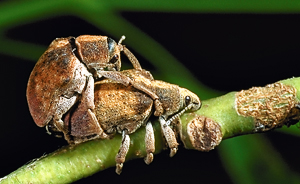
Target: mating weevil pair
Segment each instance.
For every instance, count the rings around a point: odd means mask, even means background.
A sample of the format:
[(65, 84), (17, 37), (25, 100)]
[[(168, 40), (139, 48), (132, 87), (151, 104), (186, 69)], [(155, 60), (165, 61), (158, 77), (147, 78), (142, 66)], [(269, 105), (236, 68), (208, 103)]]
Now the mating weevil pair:
[[(171, 150), (170, 157), (176, 153), (178, 144), (176, 139), (175, 134), (169, 126), (172, 120), (179, 117), (182, 113), (188, 110), (198, 110), (201, 106), (200, 100), (196, 95), (189, 91), (176, 85), (170, 84), (162, 81), (154, 80), (152, 76), (149, 72), (142, 69), (138, 61), (135, 57), (125, 46), (121, 45), (123, 37), (118, 44), (111, 39), (104, 36), (93, 36), (86, 35), (75, 38), (71, 37), (67, 38), (60, 38), (53, 41), (46, 52), (40, 58), (30, 76), (27, 89), (27, 98), (30, 111), (35, 122), (38, 126), (42, 127), (46, 126), (47, 131), (62, 132), (66, 140), (70, 143), (76, 144), (93, 139), (100, 138), (108, 138), (116, 132), (122, 133), (122, 142), (119, 152), (116, 157), (116, 172), (120, 175), (130, 143), (129, 134), (133, 133), (142, 125), (146, 125), (146, 131), (145, 142), (148, 156), (144, 159), (147, 164), (151, 163), (153, 159), (153, 153), (155, 149), (154, 142), (154, 135), (152, 125), (148, 120), (153, 111), (152, 107), (154, 103), (154, 115), (159, 117), (162, 131)], [(120, 71), (121, 65), (120, 52), (123, 51), (133, 65), (134, 69), (130, 70)]]
[(93, 91), (94, 93), (94, 78), (99, 79), (103, 77), (110, 78), (122, 82), (129, 83), (128, 78), (122, 75), (118, 72), (121, 67), (120, 52), (123, 51), (129, 58), (135, 68), (140, 68), (139, 63), (129, 57), (132, 55), (128, 49), (120, 44), (124, 38), (120, 40), (118, 44), (113, 40), (105, 36), (96, 36), (84, 35), (76, 38), (72, 37), (55, 39), (38, 61), (33, 70), (30, 76), (27, 87), (27, 98), (31, 114), (35, 122), (39, 126), (48, 128), (50, 122), (59, 131), (64, 131), (62, 117), (81, 97), (82, 104), (83, 108), (88, 116), (92, 117), (93, 121), (89, 123), (96, 128), (86, 136), (101, 135), (101, 129), (97, 121), (93, 112), (94, 104)]

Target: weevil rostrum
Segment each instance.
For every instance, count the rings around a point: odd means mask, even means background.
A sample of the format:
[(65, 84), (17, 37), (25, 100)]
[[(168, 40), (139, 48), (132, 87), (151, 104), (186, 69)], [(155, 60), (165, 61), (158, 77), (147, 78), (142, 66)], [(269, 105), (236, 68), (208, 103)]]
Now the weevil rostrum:
[(55, 39), (39, 59), (32, 72), (29, 78), (26, 94), (30, 112), (36, 124), (41, 127), (46, 127), (48, 133), (49, 126), (58, 130), (63, 131), (63, 125), (62, 116), (81, 98), (81, 102), (86, 104), (80, 104), (84, 109), (86, 115), (90, 117), (89, 125), (93, 127), (86, 136), (97, 136), (102, 135), (101, 139), (106, 137), (98, 123), (93, 112), (94, 106), (94, 81), (103, 78), (109, 78), (125, 84), (131, 83), (130, 79), (118, 72), (121, 67), (120, 52), (124, 52), (136, 69), (141, 69), (141, 66), (134, 56), (121, 42), (126, 37), (122, 37), (118, 44), (110, 38), (103, 36), (82, 35), (76, 38), (72, 37)]
[[(95, 91), (94, 95), (95, 101), (95, 114), (101, 127), (107, 135), (112, 135), (117, 132), (122, 134), (122, 140), (120, 148), (116, 158), (116, 171), (119, 175), (122, 170), (123, 164), (130, 145), (130, 139), (129, 134), (133, 133), (144, 124), (146, 127), (145, 144), (147, 155), (144, 160), (148, 165), (152, 162), (155, 149), (155, 143), (152, 125), (148, 120), (153, 111), (154, 99), (144, 91), (151, 91), (151, 93), (156, 94), (162, 105), (164, 111), (159, 116), (159, 121), (161, 125), (162, 132), (171, 150), (170, 156), (172, 156), (176, 153), (178, 144), (176, 139), (175, 134), (169, 125), (184, 112), (189, 110), (193, 111), (198, 110), (201, 106), (201, 102), (197, 95), (184, 88), (158, 80), (154, 80), (149, 72), (144, 70), (125, 70), (120, 72), (136, 82), (135, 84), (139, 84), (139, 88), (144, 88), (143, 92), (133, 85), (126, 86), (111, 79), (105, 79), (95, 83)], [(81, 133), (77, 133), (82, 131), (82, 127), (86, 127), (82, 119), (86, 118), (85, 114), (81, 112), (81, 108), (76, 108), (66, 115), (64, 121), (66, 126), (69, 126), (70, 132), (63, 132), (69, 136), (68, 142), (74, 142), (79, 143), (87, 140), (78, 136), (83, 134)]]

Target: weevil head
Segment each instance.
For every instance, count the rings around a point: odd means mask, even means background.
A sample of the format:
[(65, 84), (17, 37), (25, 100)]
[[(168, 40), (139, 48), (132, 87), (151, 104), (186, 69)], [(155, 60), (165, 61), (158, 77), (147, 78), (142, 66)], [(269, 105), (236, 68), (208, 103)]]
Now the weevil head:
[(121, 44), (120, 45), (121, 40), (120, 39), (119, 44), (114, 41), (113, 39), (109, 38), (107, 39), (108, 45), (109, 61), (108, 70), (113, 70), (120, 71), (121, 67), (121, 63), (120, 52), (121, 52), (123, 48)]
[(94, 72), (100, 70), (119, 71), (121, 67), (120, 53), (123, 47), (112, 39), (105, 36), (82, 35), (75, 39), (76, 48), (74, 53), (78, 54), (80, 60), (87, 66), (90, 71)]
[(200, 109), (201, 105), (201, 103), (200, 99), (197, 95), (190, 91), (184, 88), (179, 88), (180, 93), (180, 97), (181, 107), (184, 108), (188, 107), (188, 110), (195, 111), (199, 109)]
[(179, 86), (180, 100), (180, 109), (176, 114), (172, 115), (172, 117), (167, 121), (167, 125), (171, 124), (174, 120), (178, 118), (184, 113), (188, 111), (195, 111), (201, 108), (201, 102), (198, 96), (190, 91), (184, 88), (180, 88)]

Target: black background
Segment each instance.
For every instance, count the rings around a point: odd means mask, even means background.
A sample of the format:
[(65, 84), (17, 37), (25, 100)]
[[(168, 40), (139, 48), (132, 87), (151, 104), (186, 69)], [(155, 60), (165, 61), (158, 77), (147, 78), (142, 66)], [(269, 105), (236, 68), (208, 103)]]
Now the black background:
[[(245, 89), (255, 86), (261, 86), (294, 76), (299, 76), (298, 61), (300, 57), (299, 50), (300, 46), (299, 15), (285, 14), (278, 15), (266, 14), (203, 14), (122, 12), (122, 16), (160, 43), (181, 62), (203, 83), (211, 88), (225, 92)], [(28, 77), (35, 63), (31, 61), (0, 54), (1, 66), (1, 102), (2, 106), (1, 115), (1, 157), (0, 177), (5, 176), (30, 160), (39, 157), (45, 153), (49, 153), (66, 144), (64, 140), (55, 138), (47, 135), (44, 129), (38, 128), (34, 123), (29, 113), (25, 95)], [(108, 169), (82, 180), (75, 183), (113, 182), (132, 183), (186, 183), (196, 181), (203, 183), (231, 183), (231, 180), (224, 169), (218, 155), (217, 149), (207, 153), (190, 150), (186, 150), (181, 146), (176, 156), (172, 158), (168, 158), (168, 150), (155, 156), (154, 162), (148, 166), (144, 164), (142, 158), (125, 163), (123, 172), (120, 176), (116, 175), (113, 168)], [(10, 29), (6, 33), (7, 38), (39, 44), (46, 46), (56, 37), (75, 36), (83, 34), (110, 35), (109, 33), (103, 32), (92, 25), (77, 17), (71, 16), (63, 16), (35, 22)], [(285, 151), (294, 143), (289, 135), (274, 132), (265, 134), (282, 155), (289, 155)], [(137, 54), (142, 66), (150, 70), (155, 68), (141, 56)], [(298, 170), (292, 160), (286, 159), (292, 169)], [(283, 139), (292, 141), (285, 141), (279, 142)]]

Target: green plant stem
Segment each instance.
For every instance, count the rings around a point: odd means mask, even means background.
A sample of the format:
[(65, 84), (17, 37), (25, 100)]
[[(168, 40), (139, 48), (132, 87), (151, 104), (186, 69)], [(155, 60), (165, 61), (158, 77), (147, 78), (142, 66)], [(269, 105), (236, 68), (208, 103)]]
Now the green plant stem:
[[(277, 123), (272, 122), (261, 127), (264, 122), (259, 116), (243, 115), (237, 112), (237, 94), (242, 92), (232, 92), (222, 96), (208, 100), (202, 101), (202, 108), (198, 111), (194, 113), (185, 113), (181, 118), (181, 124), (178, 124), (181, 135), (181, 139), (186, 148), (207, 151), (211, 150), (221, 142), (221, 140), (239, 135), (266, 131), (286, 125), (295, 124), (300, 118), (297, 105), (300, 98), (300, 78), (294, 78), (280, 81), (281, 87), (270, 87), (271, 94), (268, 96), (264, 90), (269, 88), (259, 88), (259, 90), (254, 90), (255, 93), (261, 89), (264, 96), (251, 102), (262, 104), (267, 103), (268, 98), (272, 98), (280, 93), (279, 97), (289, 100), (286, 102), (278, 101), (278, 104), (272, 104), (277, 110), (285, 109), (281, 118), (277, 113)], [(95, 140), (87, 142), (74, 146), (70, 145), (62, 148), (54, 152), (35, 160), (28, 164), (23, 166), (0, 180), (0, 183), (69, 183), (91, 175), (107, 168), (115, 166), (115, 156), (118, 152), (121, 141), (121, 135), (116, 135), (113, 139), (107, 140)], [(145, 128), (141, 128), (130, 136), (131, 140), (130, 148), (125, 161), (137, 158), (141, 158), (146, 156), (144, 139), (145, 133)], [(203, 144), (210, 145), (205, 147), (200, 146), (201, 142), (195, 146), (192, 142), (190, 137), (197, 134), (191, 135), (191, 130), (189, 133), (188, 128), (193, 121), (196, 125), (203, 120), (204, 123), (202, 127), (196, 127), (198, 132), (198, 139), (205, 140)], [(160, 129), (158, 121), (152, 123), (155, 133), (155, 138), (156, 154), (162, 151), (165, 144)], [(281, 86), (288, 86), (288, 89), (295, 89), (293, 94), (289, 91), (282, 93), (277, 89), (286, 89)], [(212, 128), (207, 124), (210, 122), (216, 123)], [(249, 102), (240, 104), (249, 106)], [(251, 113), (253, 107), (250, 103)], [(249, 96), (255, 96), (254, 93)], [(283, 111), (275, 111), (278, 113)], [(126, 170), (126, 162), (124, 168)]]

